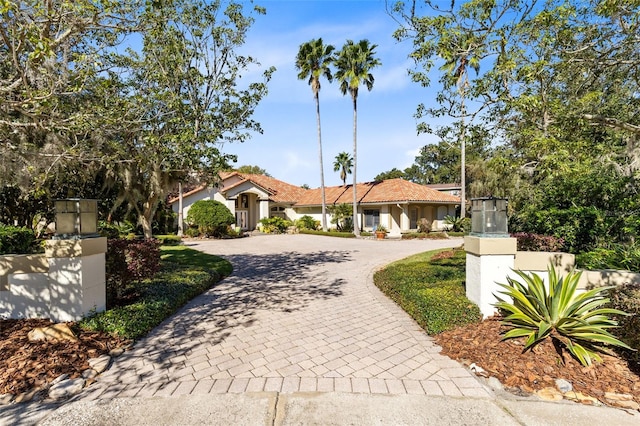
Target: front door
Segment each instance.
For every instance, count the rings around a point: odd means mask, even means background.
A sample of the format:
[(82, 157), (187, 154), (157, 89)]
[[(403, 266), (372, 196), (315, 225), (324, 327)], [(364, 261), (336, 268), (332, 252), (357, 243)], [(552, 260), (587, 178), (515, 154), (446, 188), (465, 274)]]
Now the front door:
[(237, 227), (243, 230), (247, 230), (248, 228), (248, 210), (236, 210), (235, 214), (236, 218), (236, 227)]

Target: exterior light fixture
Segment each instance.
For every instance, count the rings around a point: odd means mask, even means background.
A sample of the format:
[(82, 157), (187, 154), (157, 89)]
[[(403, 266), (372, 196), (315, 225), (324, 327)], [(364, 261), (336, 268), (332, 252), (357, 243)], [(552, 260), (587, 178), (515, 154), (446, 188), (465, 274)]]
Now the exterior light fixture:
[(69, 199), (55, 200), (55, 216), (56, 228), (55, 237), (58, 239), (77, 239), (97, 236), (98, 230), (98, 213), (97, 204), (98, 200), (92, 199), (86, 199), (73, 198)]
[(477, 198), (471, 200), (472, 208), (472, 223), (470, 235), (480, 237), (491, 237), (496, 238), (505, 237), (509, 237), (507, 226), (507, 199), (491, 197)]

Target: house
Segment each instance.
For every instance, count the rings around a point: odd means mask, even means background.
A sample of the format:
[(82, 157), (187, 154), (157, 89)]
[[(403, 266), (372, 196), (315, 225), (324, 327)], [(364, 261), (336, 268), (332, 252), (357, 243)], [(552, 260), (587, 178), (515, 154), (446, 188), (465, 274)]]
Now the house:
[(432, 189), (452, 195), (460, 197), (461, 191), (461, 183), (448, 183), (446, 184), (427, 184), (426, 186)]
[[(220, 182), (217, 187), (201, 186), (183, 195), (183, 218), (187, 217), (189, 208), (196, 200), (213, 199), (225, 204), (236, 217), (236, 226), (246, 230), (257, 229), (261, 218), (278, 216), (293, 221), (305, 215), (321, 220), (321, 190), (301, 188), (268, 176), (230, 172), (220, 173)], [(419, 219), (424, 218), (432, 221), (432, 230), (444, 229), (444, 216), (455, 215), (456, 208), (460, 203), (461, 198), (401, 179), (391, 179), (382, 181), (361, 183), (357, 184), (358, 208), (358, 220), (363, 230), (371, 230), (379, 224), (384, 225), (392, 235), (417, 229)], [(353, 202), (352, 185), (325, 187), (326, 206)], [(179, 211), (178, 197), (168, 200), (175, 213)], [(331, 218), (329, 213), (326, 218), (329, 224)]]

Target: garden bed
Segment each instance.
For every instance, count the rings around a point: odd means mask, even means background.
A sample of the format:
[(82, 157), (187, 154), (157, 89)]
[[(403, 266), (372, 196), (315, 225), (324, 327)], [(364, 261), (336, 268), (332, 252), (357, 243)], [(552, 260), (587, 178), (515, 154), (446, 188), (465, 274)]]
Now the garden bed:
[[(442, 353), (468, 366), (473, 362), (487, 372), (486, 376), (496, 377), (508, 390), (517, 394), (531, 394), (547, 388), (556, 388), (555, 379), (565, 379), (571, 383), (575, 392), (593, 398), (575, 398), (580, 402), (591, 405), (600, 403), (617, 406), (635, 407), (632, 403), (625, 402), (623, 395), (627, 395), (636, 404), (640, 404), (640, 364), (628, 361), (616, 354), (610, 355), (602, 354), (603, 362), (584, 367), (566, 351), (560, 355), (549, 338), (523, 354), (524, 338), (503, 341), (501, 333), (508, 329), (495, 318), (491, 318), (479, 323), (466, 325), (434, 336), (435, 340), (442, 348)], [(619, 395), (621, 403), (611, 399), (613, 393)]]

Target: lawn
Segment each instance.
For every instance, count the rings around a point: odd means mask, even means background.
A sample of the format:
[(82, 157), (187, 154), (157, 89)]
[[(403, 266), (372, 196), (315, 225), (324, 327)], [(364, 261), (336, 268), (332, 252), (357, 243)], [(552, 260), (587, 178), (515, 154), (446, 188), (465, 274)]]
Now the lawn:
[(436, 334), (453, 328), (457, 326), (480, 321), (481, 317), (478, 307), (467, 299), (464, 286), (465, 276), (465, 252), (461, 249), (439, 250), (422, 253), (404, 259), (391, 264), (374, 274), (374, 282), (382, 291), (404, 309), (410, 315), (430, 334)]
[(82, 329), (105, 332), (126, 339), (137, 339), (145, 335), (151, 330), (189, 301), (209, 288), (232, 272), (232, 265), (227, 261), (217, 256), (207, 254), (182, 246), (161, 246), (161, 271), (153, 278), (139, 282), (137, 292), (141, 295), (133, 303), (111, 309), (85, 318), (79, 324)]

